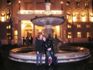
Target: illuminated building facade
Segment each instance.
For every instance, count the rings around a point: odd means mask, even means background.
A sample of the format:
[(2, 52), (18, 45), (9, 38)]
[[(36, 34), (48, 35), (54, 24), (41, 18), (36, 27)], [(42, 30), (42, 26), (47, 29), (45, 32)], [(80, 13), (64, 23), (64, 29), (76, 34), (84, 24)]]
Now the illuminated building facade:
[[(87, 41), (88, 36), (89, 37), (93, 37), (93, 3), (92, 5), (93, 0), (50, 0), (51, 4), (51, 12), (49, 11), (46, 12), (45, 1), (48, 1), (46, 0), (15, 0), (0, 0), (1, 1), (0, 4), (1, 2), (0, 11), (0, 15), (1, 13), (0, 18), (1, 22), (0, 23), (1, 28), (3, 28), (4, 29), (2, 33), (2, 29), (0, 32), (1, 33), (0, 36), (1, 36), (0, 39), (6, 41), (4, 40), (8, 39), (9, 35), (13, 37), (12, 39), (14, 43), (15, 43), (19, 42), (18, 43), (22, 42), (22, 37), (26, 37), (27, 35), (31, 35), (31, 33), (34, 38), (36, 36), (38, 32), (41, 32), (44, 28), (44, 26), (40, 26), (34, 25), (35, 24), (31, 22), (31, 19), (36, 18), (34, 17), (45, 16), (48, 14), (60, 16), (64, 16), (65, 20), (65, 22), (60, 25), (55, 26), (51, 27), (53, 28), (53, 35), (57, 34), (57, 36), (65, 42), (69, 42), (67, 41), (74, 42), (78, 42), (83, 41), (81, 42)], [(5, 15), (5, 14), (9, 13), (10, 12), (12, 16), (11, 15), (13, 22), (12, 28), (8, 21), (5, 21), (6, 16)], [(3, 17), (3, 15), (5, 16), (5, 18)], [(4, 25), (4, 28), (3, 27)]]

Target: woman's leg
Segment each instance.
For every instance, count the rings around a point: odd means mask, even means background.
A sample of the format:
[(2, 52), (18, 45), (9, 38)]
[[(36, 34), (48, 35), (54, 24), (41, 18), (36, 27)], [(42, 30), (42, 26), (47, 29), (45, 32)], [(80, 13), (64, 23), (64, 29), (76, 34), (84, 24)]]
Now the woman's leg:
[(42, 64), (42, 53), (40, 53), (40, 64)]
[(39, 59), (40, 55), (37, 51), (36, 56), (36, 64), (39, 64)]

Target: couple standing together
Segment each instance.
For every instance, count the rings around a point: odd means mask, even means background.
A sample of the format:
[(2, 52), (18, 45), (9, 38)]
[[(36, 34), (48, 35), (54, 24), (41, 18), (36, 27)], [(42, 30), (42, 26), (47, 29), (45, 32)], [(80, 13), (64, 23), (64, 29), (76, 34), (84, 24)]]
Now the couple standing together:
[[(42, 55), (45, 54), (45, 63), (49, 65), (51, 65), (55, 60), (55, 58), (53, 46), (53, 39), (50, 34), (49, 36), (48, 34), (48, 37), (43, 36), (45, 35), (39, 34), (36, 39), (35, 41), (36, 53), (37, 54), (36, 59), (37, 64), (42, 64)], [(54, 60), (54, 61), (53, 62), (53, 60)]]

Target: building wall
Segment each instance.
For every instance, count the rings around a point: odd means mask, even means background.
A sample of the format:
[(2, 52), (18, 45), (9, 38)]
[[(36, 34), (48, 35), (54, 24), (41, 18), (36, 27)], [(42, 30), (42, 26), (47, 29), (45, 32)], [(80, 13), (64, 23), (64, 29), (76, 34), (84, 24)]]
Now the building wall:
[[(62, 26), (62, 34), (64, 35), (62, 35), (64, 39), (68, 41), (69, 39), (71, 40), (76, 39), (74, 40), (85, 39), (83, 40), (87, 39), (88, 36), (92, 37), (93, 37), (93, 20), (92, 23), (89, 19), (89, 17), (93, 16), (92, 14), (91, 16), (92, 10), (92, 0), (62, 0), (63, 1), (63, 2), (61, 5), (60, 2), (61, 0), (56, 0), (51, 0), (52, 4), (51, 5), (51, 9), (56, 10), (63, 10), (64, 12), (65, 19), (66, 19), (63, 25)], [(5, 7), (6, 9), (6, 10), (10, 8), (11, 10), (12, 17), (13, 21), (13, 29), (15, 30), (19, 30), (20, 22), (20, 15), (23, 18), (23, 16), (19, 14), (17, 13), (21, 10), (33, 10), (37, 9), (38, 10), (42, 9), (43, 10), (45, 9), (45, 5), (44, 0), (20, 0), (21, 1), (19, 4), (19, 0), (12, 0), (12, 4), (13, 3), (11, 6), (7, 6), (7, 0), (1, 0), (2, 2), (2, 3), (0, 7), (1, 9), (0, 11), (4, 9)], [(87, 20), (85, 22), (81, 21), (81, 17), (83, 16), (87, 16), (86, 17)], [(73, 17), (75, 16), (77, 17), (77, 21), (74, 22), (75, 18), (73, 21), (72, 18)], [(28, 15), (24, 15), (25, 18), (26, 16), (28, 20), (29, 15)], [(80, 37), (77, 37), (78, 34), (79, 36), (81, 31), (81, 36), (82, 37), (78, 36)], [(2, 6), (4, 8), (1, 8), (1, 6)], [(68, 25), (70, 25), (70, 29), (69, 27)], [(30, 15), (30, 16), (34, 16), (32, 15)], [(77, 33), (78, 31), (79, 33)], [(18, 34), (20, 34), (19, 32)], [(88, 32), (88, 35), (87, 34)]]

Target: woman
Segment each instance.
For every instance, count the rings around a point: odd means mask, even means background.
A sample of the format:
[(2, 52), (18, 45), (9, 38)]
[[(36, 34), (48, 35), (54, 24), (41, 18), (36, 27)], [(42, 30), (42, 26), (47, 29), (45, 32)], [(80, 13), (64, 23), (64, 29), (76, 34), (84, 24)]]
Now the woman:
[(37, 57), (36, 55), (36, 61), (37, 65), (40, 64), (42, 64), (42, 55), (44, 50), (43, 45), (44, 41), (43, 40), (43, 35), (42, 34), (38, 35), (38, 36), (35, 41), (36, 53)]

